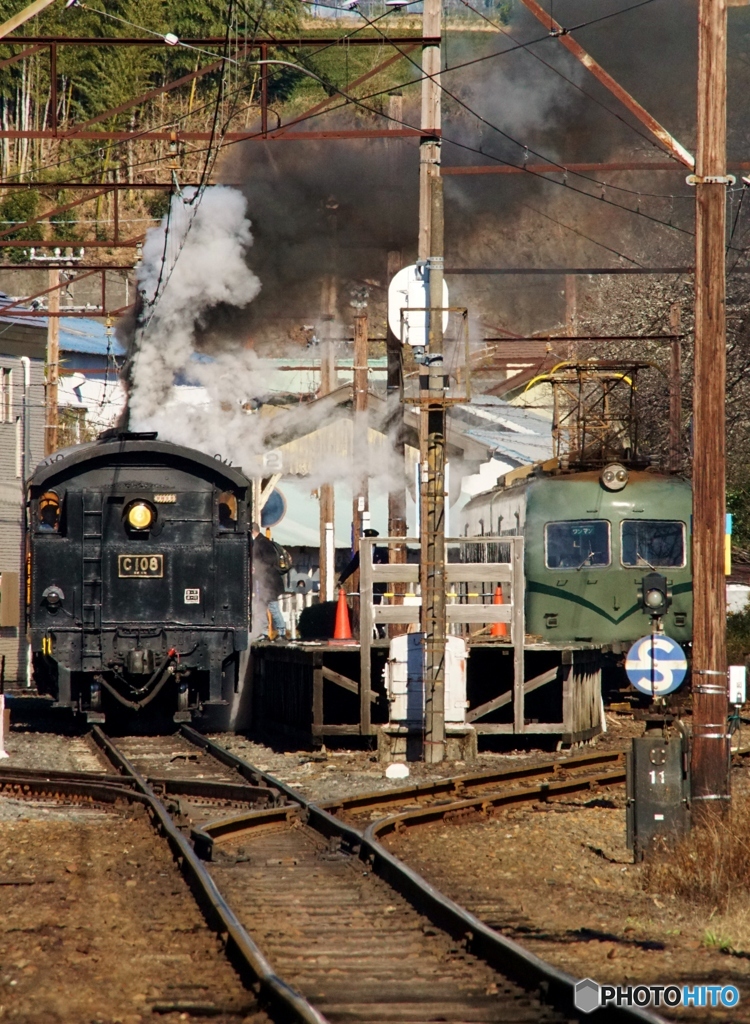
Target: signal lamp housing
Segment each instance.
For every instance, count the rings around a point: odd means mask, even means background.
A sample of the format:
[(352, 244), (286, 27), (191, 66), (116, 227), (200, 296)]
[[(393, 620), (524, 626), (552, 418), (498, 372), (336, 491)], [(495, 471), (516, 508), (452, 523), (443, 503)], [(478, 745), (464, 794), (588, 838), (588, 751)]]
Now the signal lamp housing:
[(666, 613), (672, 602), (672, 595), (665, 577), (659, 573), (653, 572), (644, 576), (641, 583), (641, 589), (639, 600), (643, 612), (654, 618), (661, 617)]

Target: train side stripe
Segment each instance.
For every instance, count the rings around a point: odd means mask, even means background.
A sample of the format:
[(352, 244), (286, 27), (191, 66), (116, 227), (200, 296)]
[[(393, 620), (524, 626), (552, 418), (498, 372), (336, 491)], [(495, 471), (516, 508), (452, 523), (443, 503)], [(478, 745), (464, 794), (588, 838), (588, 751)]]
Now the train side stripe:
[[(601, 608), (589, 601), (577, 595), (568, 593), (557, 588), (535, 581), (527, 581), (526, 591), (543, 594), (574, 603), (594, 612), (605, 618), (614, 625), (620, 624), (627, 618), (640, 609), (640, 604), (637, 602), (616, 619)], [(673, 586), (672, 591), (673, 595), (692, 592), (692, 582), (685, 582)]]

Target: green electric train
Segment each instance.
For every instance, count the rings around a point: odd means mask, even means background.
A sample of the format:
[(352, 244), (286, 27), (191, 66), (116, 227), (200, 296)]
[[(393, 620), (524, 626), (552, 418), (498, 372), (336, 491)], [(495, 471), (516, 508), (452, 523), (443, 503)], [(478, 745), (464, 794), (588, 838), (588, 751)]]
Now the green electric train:
[(462, 521), (467, 536), (491, 535), (500, 537), (521, 534), (525, 537), (526, 632), (554, 646), (580, 642), (619, 654), (651, 629), (651, 618), (644, 606), (644, 578), (663, 577), (671, 601), (660, 622), (665, 633), (683, 645), (690, 642), (692, 633), (692, 580), (690, 559), (691, 486), (685, 479), (651, 470), (629, 469), (623, 464), (611, 464), (598, 471), (564, 471), (547, 464), (508, 474), (494, 489), (476, 496), (463, 508)]

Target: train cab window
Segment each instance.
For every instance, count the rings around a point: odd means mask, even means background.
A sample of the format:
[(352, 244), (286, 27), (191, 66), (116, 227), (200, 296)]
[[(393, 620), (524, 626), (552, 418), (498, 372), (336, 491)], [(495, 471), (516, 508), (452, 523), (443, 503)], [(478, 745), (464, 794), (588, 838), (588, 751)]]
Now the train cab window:
[(627, 567), (650, 568), (677, 568), (685, 566), (685, 524), (680, 521), (650, 520), (624, 520), (621, 525), (621, 556), (622, 564)]
[(219, 494), (218, 499), (218, 510), (219, 530), (223, 532), (236, 530), (238, 513), (237, 498), (232, 492), (226, 491)]
[(551, 569), (580, 569), (610, 565), (610, 523), (605, 520), (573, 520), (547, 523), (545, 527), (545, 565)]
[(37, 519), (36, 528), (38, 532), (59, 532), (61, 513), (61, 505), (59, 496), (55, 491), (50, 491), (43, 494), (39, 499), (37, 509)]

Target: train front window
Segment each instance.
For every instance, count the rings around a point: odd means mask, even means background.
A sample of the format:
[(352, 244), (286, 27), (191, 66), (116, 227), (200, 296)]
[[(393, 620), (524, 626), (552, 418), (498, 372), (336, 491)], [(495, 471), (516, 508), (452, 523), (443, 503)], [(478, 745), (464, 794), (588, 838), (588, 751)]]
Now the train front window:
[(654, 520), (624, 520), (621, 525), (621, 558), (623, 566), (642, 568), (679, 568), (685, 566), (685, 523), (678, 521)]
[(611, 560), (610, 547), (610, 523), (605, 520), (573, 520), (547, 523), (545, 527), (545, 561), (548, 569), (581, 569), (608, 566)]

